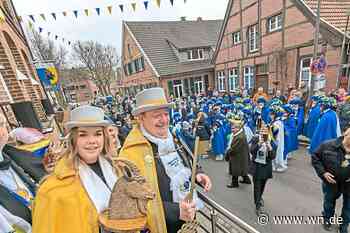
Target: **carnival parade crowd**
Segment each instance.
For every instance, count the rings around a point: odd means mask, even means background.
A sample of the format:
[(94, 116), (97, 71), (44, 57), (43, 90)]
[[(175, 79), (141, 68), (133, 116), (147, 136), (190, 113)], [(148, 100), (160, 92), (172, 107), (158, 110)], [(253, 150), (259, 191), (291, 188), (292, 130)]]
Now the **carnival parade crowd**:
[[(0, 200), (0, 232), (68, 233), (91, 232), (129, 232), (176, 233), (186, 223), (191, 222), (203, 204), (194, 189), (192, 199), (187, 199), (191, 186), (193, 155), (198, 155), (200, 159), (213, 159), (227, 167), (232, 179), (226, 188), (239, 188), (239, 183), (253, 184), (254, 202), (258, 216), (267, 212), (264, 208), (263, 193), (269, 190), (267, 181), (277, 173), (288, 172), (288, 159), (294, 156), (299, 147), (299, 139), (309, 140), (308, 154), (318, 176), (322, 178), (324, 228), (328, 230), (333, 229), (329, 219), (334, 215), (335, 201), (342, 195), (343, 201), (341, 233), (347, 232), (350, 216), (350, 132), (347, 128), (350, 122), (350, 96), (342, 89), (332, 93), (319, 92), (309, 97), (303, 90), (290, 90), (286, 96), (277, 90), (274, 95), (268, 95), (261, 87), (251, 95), (244, 91), (220, 94), (216, 91), (208, 90), (206, 94), (193, 95), (179, 98), (166, 98), (163, 88), (149, 88), (133, 96), (98, 97), (90, 104), (71, 109), (69, 118), (64, 124), (65, 135), (61, 139), (60, 150), (48, 153), (51, 157), (37, 158), (8, 143), (9, 131), (4, 117), (0, 115)], [(198, 164), (195, 176), (196, 183), (206, 191), (210, 191), (212, 185), (209, 177)], [(123, 178), (133, 192), (121, 190)], [(134, 195), (138, 202), (135, 206), (127, 197)], [(147, 202), (140, 204), (139, 199)]]

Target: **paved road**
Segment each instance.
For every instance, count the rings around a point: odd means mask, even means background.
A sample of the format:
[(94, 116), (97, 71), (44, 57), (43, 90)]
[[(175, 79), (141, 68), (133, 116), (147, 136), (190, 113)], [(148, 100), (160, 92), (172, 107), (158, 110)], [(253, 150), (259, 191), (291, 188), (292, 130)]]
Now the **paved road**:
[[(320, 181), (316, 175), (310, 163), (310, 159), (306, 154), (306, 150), (303, 148), (298, 150), (289, 162), (289, 170), (285, 173), (274, 173), (274, 178), (269, 180), (264, 196), (265, 206), (265, 210), (269, 213), (270, 217), (275, 216), (289, 215), (298, 216), (319, 216), (321, 212), (322, 202), (322, 197)], [(227, 173), (227, 163), (222, 161), (215, 161), (211, 159), (202, 160), (202, 165), (206, 172), (211, 176), (213, 183), (213, 189), (209, 195), (220, 204), (224, 206), (234, 214), (242, 219), (262, 233), (325, 233), (321, 225), (286, 225), (270, 224), (263, 226), (257, 224), (257, 219), (253, 202), (253, 198), (252, 185), (240, 185), (240, 189), (229, 189), (225, 187), (229, 181), (229, 177)], [(340, 216), (340, 208), (342, 204), (341, 198), (337, 203), (338, 207), (337, 212)]]

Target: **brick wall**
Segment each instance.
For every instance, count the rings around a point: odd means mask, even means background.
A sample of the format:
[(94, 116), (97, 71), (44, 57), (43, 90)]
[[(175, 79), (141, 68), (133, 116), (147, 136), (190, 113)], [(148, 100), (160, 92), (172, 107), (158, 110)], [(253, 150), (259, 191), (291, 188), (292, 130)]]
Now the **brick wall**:
[[(284, 89), (290, 86), (294, 87), (299, 84), (300, 71), (300, 59), (304, 56), (312, 56), (313, 49), (312, 45), (313, 41), (314, 27), (302, 13), (293, 4), (291, 0), (286, 0), (285, 9), (282, 1), (269, 0), (253, 1), (240, 0), (234, 1), (228, 21), (221, 44), (215, 63), (215, 73), (221, 70), (225, 70), (227, 75), (227, 69), (237, 63), (241, 63), (241, 67), (240, 74), (243, 79), (243, 70), (244, 66), (260, 64), (266, 63), (269, 67), (268, 78), (269, 88), (275, 80), (279, 80), (280, 84), (278, 88)], [(336, 65), (339, 61), (340, 48), (329, 48), (326, 54), (326, 58), (328, 66), (326, 71), (327, 83), (327, 89), (330, 90), (335, 87)], [(260, 31), (261, 47), (259, 51), (252, 54), (247, 53), (247, 27), (256, 23), (260, 26)], [(283, 30), (272, 32), (267, 31), (268, 20), (270, 16), (285, 12), (285, 19), (283, 23)], [(232, 32), (241, 30), (241, 39), (242, 43), (237, 45), (232, 45)], [(284, 49), (287, 56), (284, 60), (278, 59), (278, 52)], [(242, 27), (241, 29), (240, 14), (242, 14)], [(319, 46), (319, 52), (321, 52), (321, 46)], [(283, 68), (279, 67), (283, 62)], [(242, 55), (242, 45), (244, 53)], [(241, 6), (242, 12), (239, 11)], [(242, 78), (240, 83), (243, 84)], [(258, 20), (260, 14), (260, 22)]]

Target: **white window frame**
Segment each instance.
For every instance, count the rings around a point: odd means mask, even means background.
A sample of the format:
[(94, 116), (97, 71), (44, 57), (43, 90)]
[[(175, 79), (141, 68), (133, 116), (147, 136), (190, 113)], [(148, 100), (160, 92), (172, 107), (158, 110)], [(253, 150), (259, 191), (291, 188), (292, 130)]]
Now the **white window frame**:
[(225, 90), (225, 73), (222, 69), (222, 71), (218, 71), (217, 73), (218, 89), (219, 92), (224, 92)]
[(244, 80), (243, 78), (244, 84), (244, 88), (246, 89), (250, 89), (254, 88), (254, 67), (252, 66), (247, 66), (245, 67), (244, 68)]
[(241, 43), (241, 33), (240, 31), (236, 31), (238, 32), (234, 32), (232, 35), (233, 39), (233, 45), (236, 45)]
[(233, 68), (229, 70), (229, 74), (228, 81), (229, 91), (232, 92), (236, 91), (239, 87), (239, 72), (238, 68)]
[(282, 29), (282, 14), (277, 15), (273, 16), (268, 19), (268, 31), (271, 32), (272, 32)]
[[(175, 79), (173, 82), (173, 92), (175, 97), (177, 98), (181, 98), (183, 96), (184, 90), (183, 86), (183, 82), (182, 80), (178, 80), (182, 82), (179, 84), (174, 84)], [(181, 89), (181, 93), (176, 93), (178, 92), (177, 89), (177, 88)]]
[[(313, 60), (313, 58), (311, 57), (305, 57), (300, 60), (300, 68), (299, 79), (299, 83), (304, 82), (306, 83), (306, 81), (309, 87), (311, 84), (311, 79), (312, 75), (310, 66), (306, 67), (303, 67), (303, 62), (306, 60), (310, 60), (310, 65), (312, 64)], [(308, 79), (303, 79), (303, 72), (309, 72), (309, 76)]]
[[(195, 60), (203, 60), (204, 58), (204, 49), (190, 49), (192, 50), (188, 50), (187, 53), (188, 59), (192, 61)], [(196, 52), (197, 52), (198, 58), (193, 58), (194, 56), (192, 55)]]
[(250, 26), (248, 29), (248, 40), (249, 52), (255, 52), (259, 50), (258, 38), (259, 36), (258, 28), (258, 24), (257, 24)]
[(203, 77), (199, 77), (202, 79), (200, 80), (195, 80), (194, 83), (194, 87), (195, 93), (196, 95), (200, 94), (204, 92), (204, 82), (202, 78)]

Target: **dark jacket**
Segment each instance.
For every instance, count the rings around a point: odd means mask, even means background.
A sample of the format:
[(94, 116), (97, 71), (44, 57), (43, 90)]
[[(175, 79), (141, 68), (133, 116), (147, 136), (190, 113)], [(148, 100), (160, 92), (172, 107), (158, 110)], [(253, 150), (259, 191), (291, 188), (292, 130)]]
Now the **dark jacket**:
[[(176, 233), (180, 229), (184, 222), (179, 219), (180, 214), (179, 203), (173, 202), (173, 195), (170, 189), (170, 179), (167, 175), (163, 164), (160, 158), (159, 158), (157, 145), (150, 142), (152, 146), (153, 153), (155, 157), (156, 167), (159, 189), (164, 208), (165, 215), (167, 228), (168, 233)], [(182, 148), (178, 145), (175, 146), (185, 166), (191, 168), (192, 163), (192, 159), (190, 155)], [(198, 167), (197, 173), (202, 173), (202, 168)]]
[(266, 180), (271, 178), (273, 177), (272, 172), (272, 160), (275, 159), (276, 155), (276, 151), (275, 150), (269, 151), (266, 160), (266, 164), (263, 164), (255, 162), (256, 157), (258, 152), (260, 148), (259, 142), (259, 138), (258, 136), (254, 136), (251, 141), (250, 154), (251, 152), (252, 157), (250, 167), (250, 174), (256, 179)]
[(24, 170), (24, 172), (30, 176), (36, 183), (39, 183), (40, 181), (47, 173), (42, 163), (42, 159), (33, 156), (32, 153), (27, 151), (21, 150), (9, 145), (5, 145), (3, 149), (3, 153), (7, 156), (20, 167)]
[(225, 159), (229, 161), (229, 165), (230, 173), (233, 176), (245, 176), (248, 174), (249, 156), (249, 147), (243, 128), (242, 130), (238, 135), (234, 136), (233, 137), (232, 142), (229, 149), (227, 150)]
[(348, 187), (348, 192), (350, 185), (350, 166), (342, 167), (343, 162), (347, 160), (350, 165), (350, 163), (350, 159), (345, 159), (346, 152), (342, 144), (343, 136), (336, 139), (327, 141), (321, 144), (312, 155), (312, 164), (318, 176), (327, 184), (328, 183), (323, 176), (324, 172), (328, 172), (335, 176), (335, 180), (337, 181), (337, 184), (345, 183)]
[(208, 124), (204, 122), (202, 122), (200, 121), (197, 126), (196, 131), (196, 136), (198, 136), (199, 137), (201, 141), (205, 141), (210, 139), (210, 128)]
[[(0, 184), (0, 205), (1, 205), (11, 213), (14, 215), (19, 217), (25, 220), (29, 223), (33, 222), (32, 221), (31, 212), (29, 208), (18, 200), (16, 198), (6, 187)], [(31, 180), (24, 172), (15, 162), (10, 160), (5, 154), (4, 156), (4, 161), (1, 162), (1, 167), (4, 168), (4, 166), (2, 165), (8, 164), (5, 166), (7, 166), (11, 167), (26, 185), (35, 195), (36, 187), (36, 186)]]

